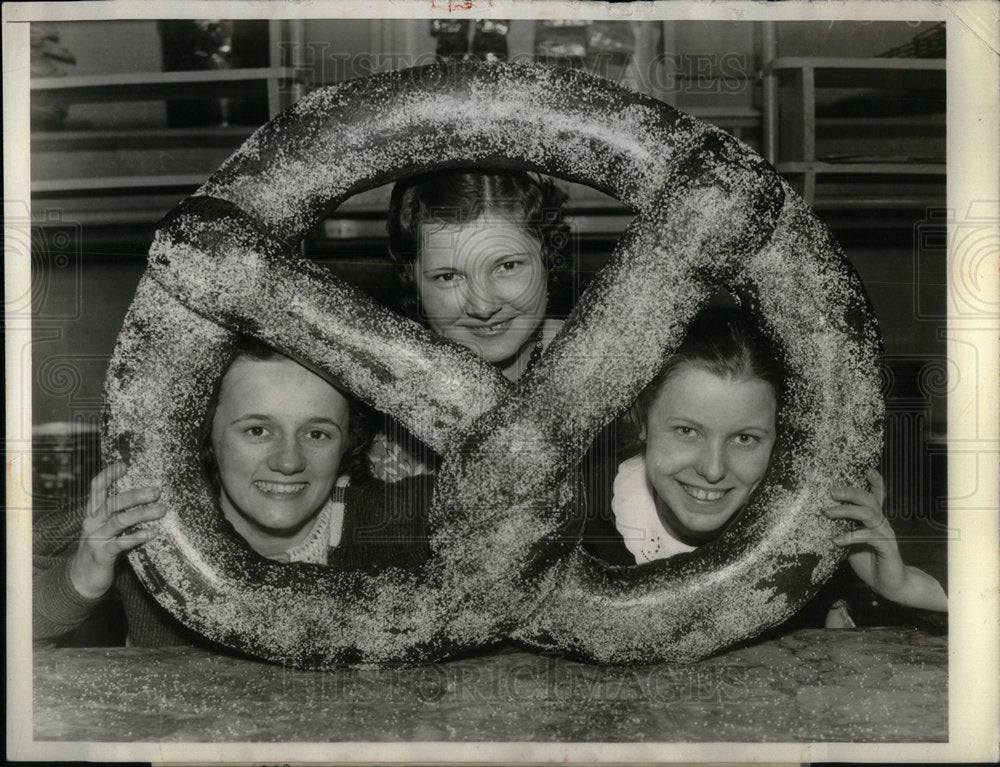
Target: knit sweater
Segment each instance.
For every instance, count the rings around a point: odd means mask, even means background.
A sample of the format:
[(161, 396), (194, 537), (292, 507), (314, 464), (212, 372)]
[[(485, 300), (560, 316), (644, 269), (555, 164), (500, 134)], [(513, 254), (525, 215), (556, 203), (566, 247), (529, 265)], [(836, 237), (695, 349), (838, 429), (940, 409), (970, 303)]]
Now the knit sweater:
[[(120, 558), (113, 589), (116, 594), (94, 599), (82, 597), (70, 581), (70, 566), (79, 540), (85, 501), (52, 513), (35, 523), (33, 530), (33, 595), (32, 604), (33, 636), (35, 640), (57, 640), (75, 630), (105, 598), (121, 598), (128, 626), (128, 643), (138, 646), (201, 645), (211, 646), (210, 642), (184, 626), (160, 606), (141, 584), (125, 557)], [(432, 492), (432, 478), (424, 476), (389, 484), (373, 481), (344, 489), (344, 515), (339, 544), (328, 551), (327, 566), (348, 569), (372, 569), (390, 566), (415, 569), (429, 557), (426, 511)]]

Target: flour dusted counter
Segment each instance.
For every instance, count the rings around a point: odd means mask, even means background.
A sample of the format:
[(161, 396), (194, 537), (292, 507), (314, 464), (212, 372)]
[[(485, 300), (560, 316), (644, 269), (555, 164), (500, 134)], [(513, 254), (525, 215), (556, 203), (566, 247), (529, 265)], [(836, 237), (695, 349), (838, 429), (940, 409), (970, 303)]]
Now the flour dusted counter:
[(511, 649), (420, 667), (301, 672), (190, 648), (36, 648), (34, 655), (34, 740), (39, 741), (301, 742), (404, 741), (653, 742), (940, 742), (947, 741), (947, 640), (915, 629), (805, 630), (736, 650), (691, 666), (600, 667)]

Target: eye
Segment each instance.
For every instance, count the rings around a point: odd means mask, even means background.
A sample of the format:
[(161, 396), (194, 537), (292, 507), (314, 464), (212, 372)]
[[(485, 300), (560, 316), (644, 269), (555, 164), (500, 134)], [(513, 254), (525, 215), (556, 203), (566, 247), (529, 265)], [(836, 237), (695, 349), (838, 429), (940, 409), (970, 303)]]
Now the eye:
[(734, 437), (734, 442), (738, 445), (744, 447), (753, 447), (761, 441), (757, 436), (749, 434), (739, 434)]
[(520, 259), (510, 259), (497, 265), (497, 271), (502, 274), (510, 273), (518, 270), (523, 265), (524, 261)]
[(440, 284), (446, 284), (458, 281), (462, 276), (456, 272), (440, 272), (442, 273), (437, 273), (430, 276), (431, 281)]
[(681, 440), (692, 440), (697, 438), (697, 431), (691, 427), (685, 426), (674, 426), (674, 432)]
[(318, 442), (333, 439), (329, 432), (319, 429), (311, 429), (306, 433), (306, 437), (310, 440)]
[(248, 427), (244, 431), (244, 433), (253, 438), (259, 439), (268, 436), (270, 432), (265, 426), (259, 425), (253, 425)]

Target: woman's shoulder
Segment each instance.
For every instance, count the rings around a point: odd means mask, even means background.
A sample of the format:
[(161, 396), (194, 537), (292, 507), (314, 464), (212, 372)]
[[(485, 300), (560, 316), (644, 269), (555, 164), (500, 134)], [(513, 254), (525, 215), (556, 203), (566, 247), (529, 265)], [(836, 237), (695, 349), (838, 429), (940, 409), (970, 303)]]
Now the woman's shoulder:
[(384, 530), (389, 526), (417, 528), (426, 525), (426, 513), (434, 490), (434, 475), (420, 474), (392, 482), (387, 482), (374, 478), (348, 486), (344, 492), (345, 528), (350, 526), (358, 530)]
[(419, 475), (390, 483), (374, 479), (351, 485), (344, 492), (344, 521), (339, 545), (330, 551), (327, 565), (368, 569), (388, 566), (417, 567), (429, 558), (429, 539), (426, 513), (433, 491), (433, 475)]

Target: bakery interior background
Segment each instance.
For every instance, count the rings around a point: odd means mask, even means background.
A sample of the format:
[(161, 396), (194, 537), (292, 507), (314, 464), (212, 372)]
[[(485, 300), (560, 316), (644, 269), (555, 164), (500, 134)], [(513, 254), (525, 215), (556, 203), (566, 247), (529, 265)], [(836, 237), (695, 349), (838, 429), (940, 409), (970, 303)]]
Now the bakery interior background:
[[(944, 581), (947, 359), (945, 345), (945, 112), (944, 25), (928, 23), (798, 22), (456, 21), (358, 19), (289, 21), (100, 21), (31, 24), (31, 183), (32, 344), (34, 507), (39, 514), (84, 491), (96, 468), (103, 377), (119, 328), (141, 274), (157, 220), (198, 186), (255, 128), (310, 89), (371, 73), (433, 61), (436, 56), (541, 60), (589, 69), (664, 101), (733, 133), (761, 153), (799, 190), (837, 237), (864, 280), (884, 333), (889, 510), (908, 561)], [(302, 251), (385, 300), (394, 283), (386, 255), (385, 218), (389, 186), (349, 199), (305, 240)], [(604, 261), (631, 216), (621, 204), (585, 187), (568, 185), (580, 290)]]

